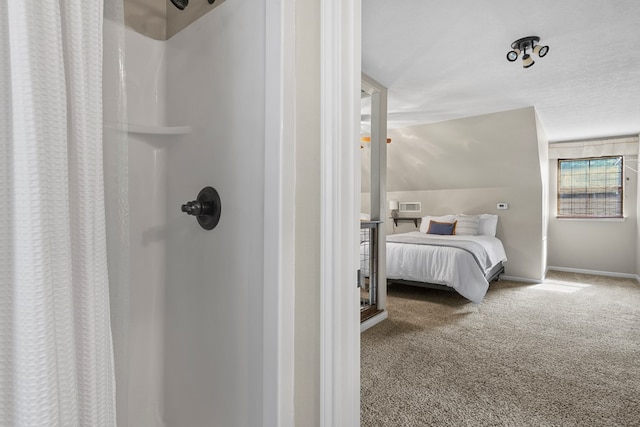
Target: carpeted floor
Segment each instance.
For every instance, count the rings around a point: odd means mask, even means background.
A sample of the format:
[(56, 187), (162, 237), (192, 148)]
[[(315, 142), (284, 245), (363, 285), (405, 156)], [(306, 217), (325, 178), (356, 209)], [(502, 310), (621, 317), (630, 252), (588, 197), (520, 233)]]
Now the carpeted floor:
[(424, 426), (640, 426), (640, 286), (634, 280), (551, 272), (544, 284), (536, 285), (504, 281), (493, 283), (483, 303), (475, 306), (456, 293), (391, 284), (388, 291), (389, 319), (362, 333), (361, 358), (361, 415), (363, 427)]

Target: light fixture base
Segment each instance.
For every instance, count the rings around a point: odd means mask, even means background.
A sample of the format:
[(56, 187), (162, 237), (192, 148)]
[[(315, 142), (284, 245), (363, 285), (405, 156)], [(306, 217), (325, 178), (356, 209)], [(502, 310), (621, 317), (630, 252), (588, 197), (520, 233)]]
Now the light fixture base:
[(540, 41), (540, 37), (536, 36), (529, 36), (518, 39), (511, 44), (511, 48), (514, 49), (518, 49), (523, 52), (525, 48), (528, 49), (533, 49), (533, 48), (535, 44), (536, 43)]

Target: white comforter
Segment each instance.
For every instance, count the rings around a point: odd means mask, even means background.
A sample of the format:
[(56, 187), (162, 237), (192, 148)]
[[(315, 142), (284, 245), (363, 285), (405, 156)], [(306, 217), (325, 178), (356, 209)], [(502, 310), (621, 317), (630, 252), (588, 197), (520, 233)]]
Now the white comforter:
[[(387, 278), (440, 284), (450, 286), (463, 296), (475, 303), (480, 303), (485, 295), (489, 285), (485, 275), (495, 266), (506, 259), (504, 248), (500, 240), (491, 236), (450, 236), (428, 235), (418, 231), (388, 236), (387, 247)], [(414, 244), (431, 239), (436, 244), (446, 244), (457, 241), (476, 242), (480, 245), (466, 245), (468, 250), (445, 246), (430, 246), (426, 244)], [(388, 240), (401, 240), (405, 243), (392, 242)]]

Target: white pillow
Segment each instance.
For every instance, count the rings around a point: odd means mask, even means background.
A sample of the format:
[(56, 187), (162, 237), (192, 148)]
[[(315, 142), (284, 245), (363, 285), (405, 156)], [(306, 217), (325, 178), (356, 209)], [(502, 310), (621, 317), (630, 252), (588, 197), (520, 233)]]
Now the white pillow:
[(478, 235), (478, 232), (480, 217), (479, 215), (471, 215), (457, 214), (456, 217), (457, 224), (455, 230), (455, 235), (466, 235), (473, 236)]
[(420, 232), (426, 233), (428, 229), (430, 221), (440, 222), (453, 223), (456, 219), (455, 215), (451, 214), (450, 215), (438, 216), (431, 216), (427, 215), (422, 217), (420, 225)]
[(478, 235), (484, 235), (491, 236), (495, 237), (496, 233), (498, 219), (498, 215), (488, 214), (481, 214), (480, 217), (478, 229)]

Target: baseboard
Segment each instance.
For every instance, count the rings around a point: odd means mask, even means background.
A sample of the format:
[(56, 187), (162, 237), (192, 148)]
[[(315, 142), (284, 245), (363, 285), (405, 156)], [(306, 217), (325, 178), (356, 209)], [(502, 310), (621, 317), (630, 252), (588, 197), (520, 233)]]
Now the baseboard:
[(360, 331), (361, 333), (379, 323), (388, 318), (388, 312), (385, 310), (380, 313), (368, 319), (361, 323), (360, 327)]
[(637, 274), (623, 273), (605, 271), (582, 269), (572, 268), (552, 266), (548, 266), (548, 270), (558, 271), (563, 272), (583, 274), (603, 276), (621, 278), (627, 278), (634, 279), (640, 283), (640, 278)]
[(499, 280), (513, 281), (518, 282), (537, 284), (541, 283), (541, 280), (532, 279), (530, 278), (526, 278), (514, 276), (504, 275), (500, 275)]

